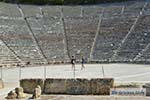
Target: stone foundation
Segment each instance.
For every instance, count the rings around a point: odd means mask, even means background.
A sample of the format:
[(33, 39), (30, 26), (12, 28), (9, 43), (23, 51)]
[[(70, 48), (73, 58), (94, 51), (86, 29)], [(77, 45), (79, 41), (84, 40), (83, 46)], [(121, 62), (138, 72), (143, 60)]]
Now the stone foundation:
[(114, 79), (110, 78), (100, 78), (88, 80), (89, 79), (58, 79), (48, 78), (50, 79), (46, 79), (45, 81), (41, 79), (26, 79), (20, 80), (20, 85), (22, 88), (23, 86), (24, 92), (29, 93), (33, 93), (33, 92), (37, 85), (40, 85), (43, 92), (43, 93), (48, 94), (61, 94), (78, 95), (109, 95), (110, 91), (110, 88), (112, 88), (114, 83)]

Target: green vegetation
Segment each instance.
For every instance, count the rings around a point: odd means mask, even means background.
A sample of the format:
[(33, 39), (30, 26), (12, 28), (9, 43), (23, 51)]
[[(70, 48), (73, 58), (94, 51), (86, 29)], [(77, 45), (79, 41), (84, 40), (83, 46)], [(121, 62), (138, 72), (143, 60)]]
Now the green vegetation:
[(129, 1), (127, 0), (0, 0), (0, 1), (7, 2), (16, 3), (31, 4), (36, 4), (40, 5), (44, 4), (57, 5), (66, 5), (70, 4), (71, 5), (86, 4), (94, 4), (98, 3), (113, 2), (118, 2)]

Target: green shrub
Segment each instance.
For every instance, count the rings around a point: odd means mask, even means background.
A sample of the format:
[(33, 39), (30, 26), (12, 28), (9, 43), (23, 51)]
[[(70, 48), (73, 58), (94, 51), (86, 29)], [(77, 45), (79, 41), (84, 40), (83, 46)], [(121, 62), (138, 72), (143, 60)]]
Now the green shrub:
[(31, 4), (36, 4), (40, 5), (43, 4), (58, 5), (67, 5), (70, 4), (68, 5), (72, 4), (71, 5), (86, 4), (94, 4), (98, 3), (111, 2), (115, 2), (128, 1), (132, 1), (130, 0), (0, 0), (1, 1), (5, 2), (9, 2), (14, 3), (15, 2), (16, 3)]

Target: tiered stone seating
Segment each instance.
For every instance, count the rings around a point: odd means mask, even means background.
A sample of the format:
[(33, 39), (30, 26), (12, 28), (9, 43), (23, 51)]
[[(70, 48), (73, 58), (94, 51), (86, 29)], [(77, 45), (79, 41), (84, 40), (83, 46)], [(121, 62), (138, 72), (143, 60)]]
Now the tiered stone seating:
[(72, 17), (77, 16), (78, 18), (81, 14), (81, 6), (66, 6), (62, 7), (63, 9), (63, 13), (64, 17)]
[(25, 17), (41, 17), (40, 6), (28, 5), (21, 5), (21, 7), (23, 11)]
[(94, 40), (98, 24), (98, 18), (82, 17), (72, 17), (65, 19), (66, 32), (68, 43), (69, 51), (70, 55), (78, 55), (80, 58), (81, 56), (82, 55), (87, 58), (89, 58), (89, 57), (91, 50), (92, 44)]
[(102, 9), (104, 8), (98, 5), (96, 6), (85, 6), (81, 7), (83, 8), (83, 16), (90, 17), (99, 17), (100, 14), (102, 14), (104, 9)]
[(110, 17), (114, 17), (121, 14), (122, 6), (111, 5), (109, 6), (107, 8), (107, 5), (104, 9), (104, 13), (103, 17), (107, 17), (105, 18)]
[(15, 4), (9, 4), (0, 2), (0, 17), (13, 17), (18, 18), (16, 17), (21, 17), (21, 15), (18, 9), (17, 10), (17, 5)]
[(32, 20), (34, 19), (29, 19), (29, 22), (34, 33), (42, 50), (44, 54), (48, 60), (49, 62), (56, 61), (64, 61), (68, 58), (67, 55), (67, 51), (65, 51), (65, 43), (64, 38), (65, 40), (64, 33), (62, 23), (60, 19), (61, 18), (57, 18), (51, 17), (50, 18), (44, 17), (44, 19)]
[(128, 2), (125, 6), (124, 12), (125, 16), (131, 16), (135, 17), (139, 15), (140, 13), (140, 12), (144, 6), (146, 2)]
[(145, 6), (144, 11), (143, 15), (150, 15), (150, 3), (147, 3), (146, 8)]
[(18, 63), (20, 62), (14, 57), (14, 56), (10, 50), (4, 45), (2, 41), (0, 41), (0, 65), (12, 65), (10, 66), (15, 65)]
[(141, 55), (137, 60), (138, 61), (150, 61), (150, 45), (147, 50), (142, 54)]
[[(43, 63), (43, 59), (39, 53), (36, 51), (38, 51), (37, 48), (36, 48), (31, 36), (29, 33), (28, 29), (24, 21), (25, 20), (14, 20), (4, 19), (6, 20), (2, 19), (4, 20), (0, 20), (1, 21), (0, 24), (4, 26), (2, 27), (1, 28), (1, 34), (0, 34), (3, 39), (12, 50), (14, 50), (15, 53), (16, 51), (17, 56), (19, 56), (23, 61), (27, 62), (36, 63), (41, 63), (39, 62)], [(38, 58), (38, 59), (36, 62), (35, 59), (36, 59)]]
[[(56, 62), (67, 61), (68, 59), (68, 55), (76, 55), (79, 60), (82, 55), (88, 59), (92, 53), (92, 60), (101, 61), (105, 60), (120, 61), (130, 61), (134, 60), (137, 55), (140, 55), (137, 60), (149, 60), (150, 50), (146, 50), (141, 56), (140, 54), (150, 42), (150, 36), (149, 32), (150, 26), (149, 27), (150, 19), (150, 3), (147, 4), (143, 11), (142, 15), (140, 15), (140, 12), (143, 8), (146, 2), (131, 1), (129, 2), (117, 4), (113, 3), (95, 5), (73, 6), (45, 6), (25, 5), (21, 5), (21, 7), (25, 16), (22, 16), (18, 9), (16, 4), (12, 4), (0, 3), (0, 37), (23, 61), (28, 62), (35, 64), (41, 63), (45, 63), (44, 54), (49, 62), (56, 61)], [(2, 51), (5, 51), (4, 46), (0, 44), (0, 59), (1, 63), (18, 63), (18, 61), (11, 51), (7, 50), (6, 54), (2, 53)], [(134, 28), (128, 36), (127, 35), (139, 14), (140, 16), (137, 22)], [(100, 24), (98, 36), (96, 34), (100, 17), (99, 18), (100, 14), (102, 19)], [(29, 26), (27, 26), (23, 17), (26, 17), (29, 23)], [(127, 36), (126, 40), (122, 43), (126, 36)], [(29, 29), (30, 27), (33, 34)], [(64, 20), (60, 19), (64, 17)], [(93, 48), (91, 47), (95, 44)], [(93, 40), (96, 39), (96, 42)]]
[(130, 29), (135, 19), (136, 18), (130, 18), (129, 16), (129, 18), (122, 15), (123, 16), (120, 16), (112, 18), (103, 18), (100, 26), (100, 31), (98, 35), (95, 47), (95, 50), (93, 54), (93, 58), (96, 60), (106, 60), (111, 59), (111, 58), (119, 46), (121, 42), (126, 35)]
[(61, 15), (60, 10), (61, 12), (61, 7), (57, 6), (42, 6), (42, 9), (44, 16), (49, 17), (60, 17)]
[(150, 27), (149, 22), (150, 24), (150, 16), (141, 16), (139, 19), (139, 20), (136, 25), (133, 32), (129, 35), (126, 41), (122, 46), (120, 51), (118, 53), (118, 57), (116, 58), (121, 59), (119, 58), (124, 59), (126, 59), (132, 61), (136, 56), (137, 55), (148, 45), (149, 42), (150, 44), (150, 38), (149, 40), (150, 36), (149, 31)]

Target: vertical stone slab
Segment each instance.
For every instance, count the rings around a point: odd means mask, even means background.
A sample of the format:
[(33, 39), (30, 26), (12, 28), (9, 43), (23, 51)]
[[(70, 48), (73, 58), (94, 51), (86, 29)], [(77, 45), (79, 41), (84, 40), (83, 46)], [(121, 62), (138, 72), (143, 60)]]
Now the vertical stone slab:
[(44, 85), (44, 80), (42, 79), (24, 79), (20, 80), (20, 85), (24, 90), (25, 93), (33, 93), (35, 88), (38, 86), (36, 85), (40, 85), (41, 87), (42, 92), (43, 91)]
[(66, 79), (46, 79), (45, 82), (44, 89), (44, 93), (47, 94), (66, 94), (66, 88), (65, 83), (66, 85)]
[(0, 78), (0, 89), (4, 88), (4, 84), (2, 80)]
[(86, 79), (67, 79), (66, 82), (66, 90), (67, 94), (78, 95), (82, 95), (85, 94), (83, 95), (90, 94), (91, 94), (91, 90), (90, 81)]
[(146, 90), (146, 96), (150, 96), (150, 83), (145, 83), (147, 84), (143, 85), (143, 88), (147, 89)]
[(146, 96), (150, 96), (150, 88), (148, 86), (146, 89)]
[(104, 78), (102, 79), (91, 79), (91, 87), (92, 91), (91, 89), (93, 95), (109, 95), (110, 93), (110, 88), (112, 88), (114, 83), (114, 80), (111, 78)]

